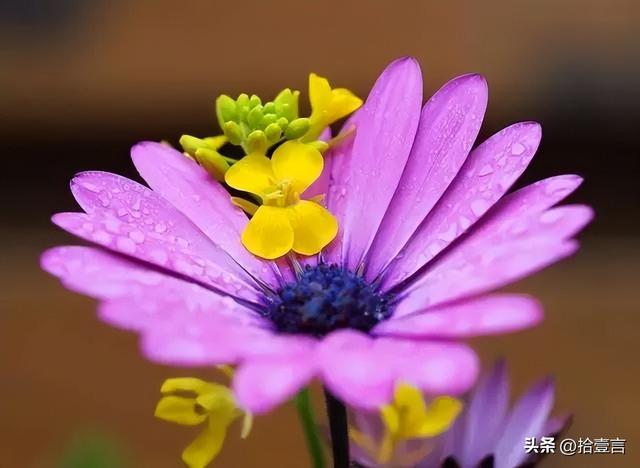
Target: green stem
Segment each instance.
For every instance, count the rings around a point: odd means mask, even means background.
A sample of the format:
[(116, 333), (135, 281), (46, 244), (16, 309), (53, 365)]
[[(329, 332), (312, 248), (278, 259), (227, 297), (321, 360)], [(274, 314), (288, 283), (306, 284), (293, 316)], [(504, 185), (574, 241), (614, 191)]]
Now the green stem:
[(325, 468), (325, 458), (322, 443), (318, 431), (318, 427), (316, 423), (310, 397), (309, 389), (304, 387), (295, 398), (296, 407), (298, 411), (300, 420), (302, 425), (312, 463), (313, 468)]

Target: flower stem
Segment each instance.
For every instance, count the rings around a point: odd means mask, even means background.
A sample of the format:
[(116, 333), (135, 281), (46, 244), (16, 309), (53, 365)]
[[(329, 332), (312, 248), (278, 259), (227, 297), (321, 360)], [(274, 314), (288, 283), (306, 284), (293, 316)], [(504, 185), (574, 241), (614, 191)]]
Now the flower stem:
[(350, 463), (348, 430), (346, 409), (343, 403), (339, 400), (325, 388), (325, 396), (328, 416), (329, 420), (333, 454), (334, 468), (348, 468)]
[(311, 459), (313, 468), (325, 468), (325, 458), (322, 443), (318, 431), (318, 427), (316, 423), (311, 402), (309, 388), (305, 388), (298, 393), (295, 399), (296, 406), (303, 429), (306, 440), (307, 446)]

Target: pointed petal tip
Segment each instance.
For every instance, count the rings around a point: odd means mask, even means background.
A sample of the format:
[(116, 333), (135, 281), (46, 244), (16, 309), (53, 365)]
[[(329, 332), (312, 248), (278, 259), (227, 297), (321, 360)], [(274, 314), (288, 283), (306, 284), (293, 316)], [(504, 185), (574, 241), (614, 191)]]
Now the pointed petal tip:
[(390, 72), (396, 72), (405, 74), (409, 74), (413, 75), (417, 79), (422, 80), (422, 74), (420, 65), (416, 58), (410, 56), (406, 56), (397, 59), (393, 61), (388, 65), (385, 68), (381, 75), (382, 76)]
[(135, 161), (136, 158), (144, 157), (150, 152), (160, 150), (170, 149), (171, 148), (159, 142), (147, 140), (141, 141), (133, 145), (130, 150), (131, 158)]
[(529, 395), (537, 397), (535, 398), (541, 399), (549, 397), (553, 397), (555, 390), (555, 377), (549, 375), (535, 382), (525, 393), (523, 397)]
[(480, 90), (488, 91), (488, 83), (486, 79), (482, 74), (476, 73), (469, 73), (460, 75), (450, 80), (447, 84), (457, 83), (462, 84), (468, 87), (476, 87)]
[(523, 127), (525, 128), (539, 139), (542, 137), (542, 124), (538, 122), (534, 121), (525, 121), (523, 122), (522, 123)]

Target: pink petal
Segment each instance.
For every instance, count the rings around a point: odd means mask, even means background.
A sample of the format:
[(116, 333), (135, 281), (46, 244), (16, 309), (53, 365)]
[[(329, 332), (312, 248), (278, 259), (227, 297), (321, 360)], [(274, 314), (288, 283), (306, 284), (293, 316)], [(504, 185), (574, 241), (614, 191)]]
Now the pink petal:
[(409, 302), (405, 306), (401, 301), (395, 312), (397, 317), (381, 322), (372, 332), (377, 335), (394, 336), (412, 338), (466, 338), (481, 335), (497, 334), (511, 332), (531, 327), (540, 322), (543, 316), (540, 304), (534, 299), (527, 296), (520, 295), (503, 294), (475, 298), (453, 304), (440, 306), (421, 311), (411, 311), (410, 306), (414, 304)]
[(379, 229), (368, 257), (366, 275), (369, 280), (373, 280), (384, 267), (397, 255), (452, 181), (470, 151), (479, 131), (487, 104), (487, 83), (481, 75), (464, 75), (448, 82), (427, 102), (423, 109), (417, 134), (406, 166), (395, 194)]
[(44, 270), (59, 278), (65, 287), (107, 303), (129, 305), (129, 310), (105, 318), (125, 328), (142, 329), (157, 320), (164, 320), (175, 315), (179, 309), (179, 314), (213, 315), (243, 324), (259, 324), (264, 322), (257, 314), (228, 297), (219, 295), (196, 284), (172, 277), (120, 256), (114, 255), (98, 248), (75, 246), (63, 246), (49, 249), (42, 255), (41, 263)]
[(409, 287), (403, 301), (405, 310), (420, 310), (428, 305), (432, 306), (461, 299), (496, 289), (523, 278), (575, 253), (578, 248), (577, 241), (557, 241), (546, 239), (534, 239), (529, 242), (525, 241), (494, 245), (483, 251), (465, 251), (465, 255), (457, 255), (455, 259), (451, 256), (438, 265)]
[(380, 356), (390, 354), (395, 358), (394, 369), (396, 382), (401, 381), (411, 384), (431, 395), (459, 395), (467, 391), (475, 382), (478, 374), (479, 366), (478, 358), (473, 350), (466, 345), (453, 342), (410, 340), (398, 338), (378, 338), (376, 342), (375, 355)]
[(142, 347), (144, 355), (150, 360), (164, 364), (178, 366), (206, 366), (222, 364), (236, 364), (242, 360), (244, 348), (253, 341), (262, 339), (266, 336), (273, 336), (273, 332), (253, 326), (222, 322), (214, 316), (192, 315), (180, 316), (176, 314), (172, 320), (155, 323), (145, 331), (142, 337)]
[(253, 360), (243, 364), (236, 370), (233, 382), (233, 390), (240, 405), (248, 410), (257, 414), (264, 414), (290, 399), (310, 381), (317, 371), (311, 355), (298, 355), (287, 359)]
[[(344, 224), (347, 217), (346, 204), (349, 187), (349, 182), (350, 160), (352, 155), (355, 137), (355, 133), (354, 136), (349, 137), (336, 147), (329, 150), (325, 155), (325, 161), (330, 167), (326, 204), (329, 210), (338, 220), (338, 226), (339, 230), (335, 239), (320, 253), (327, 263), (339, 264), (343, 264), (343, 246), (345, 242), (344, 235)], [(354, 128), (357, 133), (357, 119), (360, 111), (356, 111), (344, 124), (341, 131), (347, 131)]]
[(245, 269), (255, 276), (273, 286), (278, 285), (271, 264), (252, 255), (241, 243), (241, 234), (249, 220), (242, 210), (231, 203), (229, 193), (201, 167), (196, 163), (171, 147), (155, 142), (142, 142), (133, 147), (131, 153), (132, 159), (140, 174), (153, 190), (179, 210), (213, 242), (226, 252)]
[(53, 222), (64, 229), (84, 239), (96, 243), (116, 252), (144, 261), (188, 277), (226, 293), (247, 299), (255, 299), (259, 292), (256, 284), (251, 277), (234, 262), (232, 258), (212, 242), (180, 212), (152, 191), (141, 185), (117, 175), (99, 172), (88, 172), (76, 176), (72, 181), (72, 190), (79, 203), (88, 213), (59, 213), (52, 218)]
[(518, 190), (502, 198), (487, 215), (482, 218), (474, 227), (476, 231), (481, 229), (490, 228), (502, 219), (523, 219), (531, 215), (545, 211), (561, 201), (576, 190), (584, 180), (576, 175), (560, 175), (541, 180)]
[(471, 153), (451, 184), (409, 241), (384, 274), (383, 284), (385, 288), (390, 288), (410, 276), (432, 259), (480, 218), (502, 196), (525, 169), (536, 151), (541, 137), (541, 130), (539, 124), (527, 122), (513, 125), (501, 131), (487, 140)]
[[(419, 66), (414, 59), (406, 58), (395, 61), (387, 67), (378, 79), (365, 103), (356, 116), (357, 126), (351, 154), (343, 163), (347, 166), (332, 183), (339, 196), (344, 198), (346, 216), (338, 218), (343, 232), (342, 256), (347, 266), (353, 270), (357, 269), (371, 243), (399, 181), (413, 142), (419, 119), (422, 93), (422, 81)], [(332, 205), (335, 199), (332, 195), (328, 208), (336, 215)]]
[(374, 339), (364, 334), (351, 330), (343, 330), (331, 333), (320, 343), (317, 358), (323, 382), (328, 389), (338, 398), (353, 407), (374, 409), (390, 401), (394, 387), (394, 356), (374, 354)]
[[(427, 304), (431, 306), (445, 301), (449, 301), (473, 294), (485, 292), (505, 285), (563, 258), (572, 251), (572, 247), (561, 246), (562, 242), (575, 234), (585, 226), (593, 217), (593, 209), (582, 205), (569, 205), (553, 208), (544, 212), (537, 212), (533, 210), (518, 217), (511, 217), (511, 210), (497, 210), (494, 216), (486, 224), (482, 224), (443, 255), (422, 277), (418, 277), (410, 288), (412, 292), (397, 314), (409, 313), (424, 309)], [(455, 286), (454, 281), (463, 281)], [(508, 258), (513, 255), (513, 262)]]
[[(260, 316), (228, 297), (221, 296), (196, 284), (190, 283), (147, 268), (143, 265), (92, 247), (58, 247), (49, 250), (42, 255), (41, 263), (45, 270), (60, 278), (66, 287), (100, 300), (99, 314), (103, 320), (115, 326), (140, 332), (143, 336), (143, 346), (145, 353), (153, 359), (183, 365), (209, 364), (234, 361), (238, 354), (236, 342), (240, 339), (249, 339), (248, 335), (261, 335), (267, 332), (257, 328), (270, 326)], [(206, 337), (203, 344), (199, 340), (202, 335)]]
[(430, 342), (393, 338), (375, 338), (350, 330), (345, 330), (332, 333), (319, 344), (318, 359), (323, 382), (337, 397), (356, 408), (374, 409), (381, 405), (390, 401), (396, 384), (401, 381), (411, 383), (429, 394), (458, 394), (467, 390), (473, 383), (476, 377), (478, 364), (475, 354), (466, 346), (453, 343)]

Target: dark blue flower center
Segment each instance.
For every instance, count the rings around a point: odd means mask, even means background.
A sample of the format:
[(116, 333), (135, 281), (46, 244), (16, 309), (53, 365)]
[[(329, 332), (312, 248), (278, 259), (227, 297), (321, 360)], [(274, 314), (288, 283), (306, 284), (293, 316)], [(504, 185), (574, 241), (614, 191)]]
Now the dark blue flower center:
[(391, 296), (381, 293), (364, 279), (354, 273), (334, 265), (322, 264), (314, 267), (306, 266), (298, 276), (298, 281), (284, 286), (270, 304), (266, 306), (265, 314), (274, 323), (276, 330), (285, 333), (305, 334), (316, 336), (323, 336), (337, 329), (348, 328), (368, 332), (378, 323), (391, 315)]

